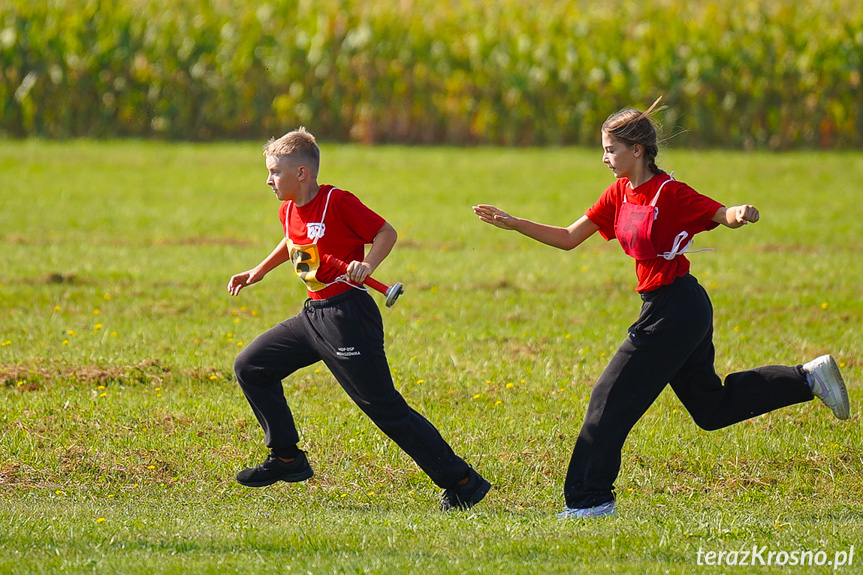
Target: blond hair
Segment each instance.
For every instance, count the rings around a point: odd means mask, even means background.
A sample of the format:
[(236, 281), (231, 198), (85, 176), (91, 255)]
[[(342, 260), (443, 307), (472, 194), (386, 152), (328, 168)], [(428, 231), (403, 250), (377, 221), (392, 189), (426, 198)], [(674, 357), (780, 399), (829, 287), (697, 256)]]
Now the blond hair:
[(281, 161), (289, 159), (306, 164), (317, 175), (320, 165), (320, 150), (313, 135), (307, 131), (305, 127), (301, 126), (296, 130), (290, 132), (277, 139), (270, 139), (263, 148), (264, 155), (276, 157)]

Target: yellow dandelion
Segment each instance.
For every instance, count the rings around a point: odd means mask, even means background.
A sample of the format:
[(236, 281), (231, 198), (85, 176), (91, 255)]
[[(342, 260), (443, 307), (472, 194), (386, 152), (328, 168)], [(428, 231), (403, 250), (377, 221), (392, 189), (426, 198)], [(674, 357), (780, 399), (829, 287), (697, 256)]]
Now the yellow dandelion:
[(18, 386), (22, 386), (24, 383), (23, 379), (22, 381), (18, 381), (16, 385)]
[(318, 374), (322, 371), (321, 370), (320, 368), (316, 368), (313, 373)]
[(94, 309), (93, 312), (94, 315), (99, 315), (101, 313), (99, 309)]
[(74, 330), (68, 330), (67, 333), (67, 335), (75, 337), (76, 333)]
[(157, 393), (156, 397), (159, 398), (163, 396), (163, 394), (161, 393)]
[(147, 469), (151, 470), (155, 469), (155, 466), (154, 465), (150, 465), (146, 467), (148, 468)]
[(109, 293), (105, 293), (103, 297), (104, 300), (107, 301), (111, 299), (111, 295)]
[(103, 392), (99, 397), (107, 397), (107, 392)]
[(97, 523), (102, 523), (106, 521), (106, 519), (105, 517), (101, 517), (96, 520)]
[(219, 378), (218, 377), (217, 375), (212, 375), (208, 378), (212, 381), (213, 381)]
[(243, 306), (239, 309), (244, 312), (247, 311), (247, 307)]
[(510, 389), (514, 387), (514, 384), (512, 383), (507, 383), (506, 386), (507, 389)]
[(63, 345), (67, 345), (69, 342), (70, 341), (66, 339), (65, 338), (62, 342)]
[(252, 310), (250, 313), (251, 316), (256, 317), (258, 316), (258, 312), (256, 310)]
[(156, 391), (161, 391), (161, 387), (157, 387), (153, 390)]
[(433, 294), (436, 294), (438, 291), (438, 286), (433, 286), (430, 288), (430, 292)]
[(236, 324), (239, 324), (241, 322), (241, 318), (237, 317), (232, 321)]
[(342, 498), (344, 498), (348, 496), (346, 495), (348, 494), (344, 493), (339, 496)]
[(244, 344), (241, 340), (239, 343), (238, 341), (236, 345), (239, 347), (243, 347)]
[(111, 334), (112, 337), (117, 337), (118, 335), (119, 334), (115, 331), (112, 331)]
[(524, 384), (526, 381), (525, 379), (521, 379), (520, 382), (520, 383)]
[(98, 390), (102, 390), (106, 389), (106, 386), (102, 385), (98, 385), (96, 389)]
[(421, 384), (424, 383), (424, 379), (420, 379), (416, 381), (417, 384)]
[(103, 328), (103, 325), (100, 323), (98, 323), (94, 325), (94, 330), (98, 331), (99, 330)]
[(475, 394), (473, 397), (473, 399), (479, 399), (481, 396), (481, 394)]
[(828, 302), (824, 301), (826, 302), (822, 302), (821, 307), (822, 309), (826, 310), (829, 306)]
[(733, 331), (738, 332), (740, 331), (740, 327), (739, 326), (735, 326), (733, 329)]
[(60, 307), (61, 306), (55, 305), (53, 309), (55, 310), (53, 311), (60, 311)]
[(501, 405), (502, 403), (502, 401), (501, 400), (497, 400), (495, 403), (495, 405)]
[(62, 490), (56, 490), (55, 493), (55, 495), (61, 496), (65, 494), (64, 493)]
[(1, 343), (0, 342), (0, 347), (4, 347), (8, 346), (12, 344), (12, 342), (11, 340), (7, 340)]

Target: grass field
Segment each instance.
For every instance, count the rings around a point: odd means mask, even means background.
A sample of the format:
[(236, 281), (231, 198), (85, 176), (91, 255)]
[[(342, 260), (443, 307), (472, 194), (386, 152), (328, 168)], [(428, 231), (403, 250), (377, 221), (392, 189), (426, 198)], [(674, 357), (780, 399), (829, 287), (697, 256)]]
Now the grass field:
[[(659, 165), (724, 204), (755, 203), (763, 221), (739, 230), (718, 229), (698, 237), (698, 246), (716, 250), (692, 255), (694, 273), (710, 291), (716, 311), (717, 371), (723, 373), (771, 363), (796, 364), (829, 351), (841, 364), (851, 392), (853, 418), (840, 423), (819, 403), (797, 405), (711, 434), (698, 429), (668, 390), (633, 430), (625, 449), (618, 487), (619, 519), (558, 522), (565, 469), (593, 384), (638, 312), (633, 265), (616, 244), (593, 238), (573, 253), (557, 251), (476, 221), (469, 206), (484, 201), (526, 217), (566, 225), (583, 213), (612, 178), (596, 149), (434, 149), (325, 146), (321, 181), (350, 189), (389, 220), (401, 234), (396, 249), (375, 275), (384, 282), (403, 281), (407, 291), (394, 308), (383, 308), (390, 363), (400, 390), (496, 488), (471, 512), (445, 514), (437, 509), (438, 489), (349, 402), (326, 371), (314, 366), (286, 380), (285, 389), (316, 475), (306, 483), (253, 490), (234, 483), (235, 472), (265, 457), (262, 435), (232, 376), (232, 360), (244, 344), (301, 307), (305, 289), (285, 268), (232, 299), (224, 289), (229, 276), (257, 264), (280, 239), (276, 201), (268, 187), (259, 143), (195, 145), (124, 142), (0, 142), (0, 566), (2, 573), (615, 573), (788, 572), (795, 553), (809, 552), (823, 567), (794, 566), (795, 572), (859, 572), (863, 551), (836, 561), (863, 543), (863, 445), (857, 412), (863, 353), (863, 233), (855, 184), (863, 179), (863, 154), (664, 152)], [(706, 567), (706, 552), (744, 551), (755, 547), (776, 553), (772, 565)]]

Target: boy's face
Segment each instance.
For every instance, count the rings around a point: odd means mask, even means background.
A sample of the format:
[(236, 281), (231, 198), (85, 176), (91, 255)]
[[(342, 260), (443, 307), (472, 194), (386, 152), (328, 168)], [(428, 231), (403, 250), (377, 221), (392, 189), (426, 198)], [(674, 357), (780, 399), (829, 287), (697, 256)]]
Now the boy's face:
[(296, 199), (297, 194), (300, 189), (300, 182), (303, 178), (305, 171), (305, 167), (297, 164), (286, 158), (282, 159), (276, 156), (266, 156), (266, 164), (268, 171), (267, 185), (272, 188), (277, 198), (281, 201), (292, 200)]

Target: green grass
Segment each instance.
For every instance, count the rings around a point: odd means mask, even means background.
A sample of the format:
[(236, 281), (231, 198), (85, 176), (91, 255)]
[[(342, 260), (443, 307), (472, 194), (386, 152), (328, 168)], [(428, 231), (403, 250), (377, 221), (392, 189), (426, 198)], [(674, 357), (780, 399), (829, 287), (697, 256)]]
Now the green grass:
[[(616, 521), (557, 522), (565, 469), (593, 384), (638, 312), (633, 265), (614, 244), (594, 238), (574, 252), (560, 252), (477, 222), (469, 206), (485, 201), (523, 216), (565, 226), (579, 217), (611, 180), (597, 149), (448, 149), (324, 147), (322, 181), (350, 189), (392, 222), (401, 235), (396, 249), (375, 275), (384, 282), (403, 281), (407, 291), (394, 308), (383, 308), (391, 367), (407, 401), (436, 424), (455, 449), (492, 481), (496, 489), (470, 513), (444, 514), (436, 509), (438, 489), (360, 413), (320, 365), (298, 372), (284, 387), (317, 475), (305, 484), (251, 490), (233, 482), (235, 471), (264, 457), (261, 433), (232, 376), (232, 361), (243, 344), (301, 307), (304, 287), (284, 268), (234, 299), (224, 289), (230, 275), (255, 265), (280, 240), (275, 200), (266, 185), (260, 143), (198, 145), (115, 142), (0, 142), (0, 262), (0, 572), (197, 573), (257, 572), (450, 573), (679, 573), (740, 571), (744, 568), (697, 566), (697, 551), (737, 551), (763, 545), (774, 551), (824, 550), (830, 557), (859, 543), (863, 534), (863, 451), (858, 416), (840, 423), (820, 404), (797, 405), (711, 434), (698, 429), (668, 390), (632, 432), (624, 450)], [(855, 404), (860, 393), (863, 315), (863, 236), (853, 183), (863, 178), (863, 154), (668, 152), (659, 163), (685, 182), (727, 204), (750, 202), (760, 207), (763, 221), (740, 230), (719, 229), (698, 237), (698, 246), (716, 250), (692, 255), (694, 272), (710, 292), (716, 309), (717, 370), (721, 373), (772, 363), (794, 364), (830, 351), (841, 363)], [(757, 572), (787, 572), (776, 565)]]

